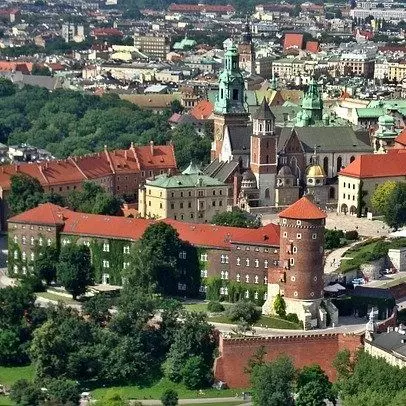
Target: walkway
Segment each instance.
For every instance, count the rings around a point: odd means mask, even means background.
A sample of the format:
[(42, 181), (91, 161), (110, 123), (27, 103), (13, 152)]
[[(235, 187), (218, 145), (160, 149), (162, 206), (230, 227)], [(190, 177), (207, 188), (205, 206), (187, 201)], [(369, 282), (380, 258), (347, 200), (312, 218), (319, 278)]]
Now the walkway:
[(329, 274), (333, 272), (337, 269), (340, 264), (340, 262), (344, 253), (349, 249), (361, 241), (356, 241), (351, 244), (337, 249), (336, 249), (329, 253), (325, 259), (324, 272), (325, 274)]
[[(252, 404), (249, 400), (245, 401), (238, 397), (226, 397), (222, 398), (208, 398), (186, 399), (179, 399), (178, 404), (181, 405), (204, 404), (225, 404), (241, 400), (241, 404), (237, 406), (248, 406)], [(155, 406), (161, 406), (162, 402), (159, 400), (136, 400), (142, 403), (142, 405)]]

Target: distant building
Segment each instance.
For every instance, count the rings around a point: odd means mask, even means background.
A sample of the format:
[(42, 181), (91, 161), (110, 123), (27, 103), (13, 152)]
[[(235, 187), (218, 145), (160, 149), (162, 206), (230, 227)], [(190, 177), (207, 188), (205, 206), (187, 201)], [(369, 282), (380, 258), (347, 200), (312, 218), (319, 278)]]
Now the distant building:
[(168, 37), (160, 35), (156, 35), (150, 34), (142, 35), (138, 33), (134, 33), (134, 46), (142, 53), (152, 58), (157, 58), (165, 60), (167, 55), (170, 51), (170, 42)]
[(139, 195), (139, 212), (142, 217), (159, 219), (164, 218), (170, 218), (176, 220), (182, 220), (201, 223), (210, 222), (214, 215), (223, 212), (227, 211), (227, 185), (215, 179), (203, 174), (193, 163), (179, 175), (164, 174), (152, 179), (148, 179), (145, 184), (140, 188)]
[(70, 22), (67, 22), (62, 25), (61, 35), (65, 42), (83, 42), (85, 38), (84, 30), (84, 26), (82, 25), (75, 24)]

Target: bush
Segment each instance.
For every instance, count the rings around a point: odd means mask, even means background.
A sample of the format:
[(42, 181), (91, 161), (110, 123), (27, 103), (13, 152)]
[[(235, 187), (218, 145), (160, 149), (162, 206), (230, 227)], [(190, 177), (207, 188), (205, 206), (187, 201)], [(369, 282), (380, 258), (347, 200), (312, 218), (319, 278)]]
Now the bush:
[(352, 241), (357, 240), (359, 237), (359, 235), (357, 231), (356, 230), (353, 230), (345, 232), (345, 239)]
[(15, 382), (11, 388), (10, 395), (11, 400), (18, 405), (35, 406), (42, 404), (44, 399), (44, 395), (39, 386), (33, 383), (23, 379), (22, 379)]
[(182, 369), (183, 382), (187, 389), (200, 389), (207, 386), (211, 382), (210, 367), (206, 364), (201, 356), (195, 356), (189, 358)]
[(299, 324), (299, 319), (296, 313), (288, 313), (285, 318), (285, 320), (289, 321), (293, 323)]
[(223, 312), (225, 309), (223, 305), (220, 302), (216, 301), (212, 301), (208, 303), (208, 311), (213, 312)]
[(341, 245), (341, 239), (344, 238), (344, 232), (341, 230), (332, 230), (326, 229), (325, 232), (325, 249), (330, 250), (328, 249), (332, 249), (339, 248)]
[(242, 320), (250, 324), (254, 324), (261, 316), (261, 311), (257, 309), (254, 303), (250, 302), (246, 302), (240, 301), (235, 304), (228, 309), (227, 310), (227, 316), (233, 321), (238, 321)]
[(178, 405), (178, 395), (176, 391), (172, 389), (166, 389), (161, 398), (162, 405), (165, 406), (174, 406)]

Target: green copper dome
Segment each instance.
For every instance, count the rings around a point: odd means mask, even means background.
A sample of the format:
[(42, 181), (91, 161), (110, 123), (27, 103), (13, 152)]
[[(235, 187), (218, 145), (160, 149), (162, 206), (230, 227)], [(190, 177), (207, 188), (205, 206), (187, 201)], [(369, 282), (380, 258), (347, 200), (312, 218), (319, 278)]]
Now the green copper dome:
[(387, 114), (380, 117), (379, 116), (378, 122), (379, 124), (384, 125), (393, 125), (395, 124), (395, 120), (394, 117)]

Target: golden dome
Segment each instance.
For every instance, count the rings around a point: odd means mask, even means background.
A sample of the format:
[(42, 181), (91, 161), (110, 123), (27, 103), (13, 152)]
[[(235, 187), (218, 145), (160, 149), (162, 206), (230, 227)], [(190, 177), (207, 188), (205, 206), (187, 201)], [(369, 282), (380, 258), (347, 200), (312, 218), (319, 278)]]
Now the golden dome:
[(312, 165), (307, 169), (306, 174), (307, 177), (316, 178), (322, 178), (326, 177), (325, 171), (324, 170), (322, 166), (315, 164), (317, 165)]

